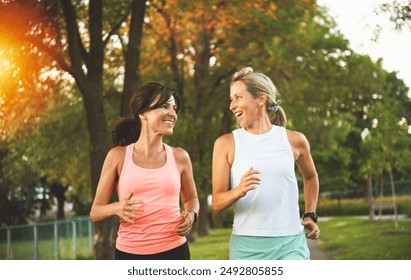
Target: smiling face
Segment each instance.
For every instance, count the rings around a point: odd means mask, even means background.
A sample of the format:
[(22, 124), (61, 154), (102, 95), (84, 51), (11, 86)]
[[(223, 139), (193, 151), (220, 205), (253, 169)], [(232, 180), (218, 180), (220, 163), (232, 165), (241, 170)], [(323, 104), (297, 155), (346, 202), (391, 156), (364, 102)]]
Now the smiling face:
[[(146, 123), (146, 127), (151, 130), (158, 134), (165, 135), (172, 135), (174, 126), (177, 120), (177, 108), (175, 100), (173, 96), (171, 96), (170, 99), (159, 107), (148, 111), (141, 115), (142, 123)], [(156, 104), (160, 98), (159, 95), (150, 105), (150, 107)]]
[(254, 123), (258, 121), (261, 117), (261, 105), (259, 108), (259, 102), (261, 102), (261, 99), (253, 97), (253, 95), (247, 91), (246, 84), (242, 81), (237, 81), (230, 87), (230, 109), (235, 116), (240, 126), (246, 129), (248, 128), (252, 128)]

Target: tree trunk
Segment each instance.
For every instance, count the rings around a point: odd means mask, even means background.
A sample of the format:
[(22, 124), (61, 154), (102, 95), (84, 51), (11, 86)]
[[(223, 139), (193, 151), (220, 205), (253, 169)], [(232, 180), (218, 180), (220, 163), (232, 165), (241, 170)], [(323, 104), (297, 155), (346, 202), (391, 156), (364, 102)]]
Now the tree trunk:
[(211, 227), (214, 228), (224, 228), (224, 222), (221, 214), (217, 214), (213, 211), (212, 210), (210, 214), (211, 216)]
[(120, 115), (126, 117), (130, 115), (130, 111), (129, 104), (131, 97), (134, 91), (140, 83), (140, 75), (139, 71), (141, 47), (141, 43), (143, 31), (144, 21), (144, 17), (146, 9), (146, 1), (137, 0), (133, 0), (132, 6), (130, 26), (129, 33), (129, 41), (126, 52), (125, 57), (125, 73), (122, 102), (121, 102)]
[(396, 197), (395, 186), (392, 171), (391, 167), (390, 165), (388, 172), (389, 170), (390, 183), (392, 194), (393, 204), (394, 210), (394, 214), (395, 228), (398, 228), (398, 217), (396, 201)]
[(56, 218), (59, 219), (64, 219), (65, 217), (64, 207), (65, 203), (65, 194), (68, 188), (68, 186), (64, 186), (62, 183), (58, 182), (54, 182), (50, 187), (50, 190), (57, 200), (57, 214)]
[(199, 223), (198, 228), (198, 235), (201, 236), (207, 236), (209, 233), (209, 219), (208, 202), (208, 198), (206, 194), (204, 197), (200, 197), (199, 201), (200, 203)]
[(101, 260), (107, 260), (114, 259), (114, 252), (119, 222), (117, 217), (114, 217), (99, 223), (94, 223), (94, 248), (95, 258)]
[[(93, 92), (93, 89), (98, 88), (90, 86), (90, 90), (86, 93), (83, 93), (84, 99), (84, 103), (86, 110), (89, 133), (90, 144), (89, 149), (89, 154), (91, 173), (92, 198), (94, 199), (102, 167), (107, 153), (110, 147), (110, 141), (105, 114), (104, 115), (103, 104), (101, 95), (97, 90)], [(95, 224), (94, 249), (96, 259), (112, 259), (115, 246), (115, 234), (117, 233), (118, 223), (118, 219), (112, 219)], [(111, 201), (115, 199), (116, 193), (113, 192)]]
[(371, 174), (369, 174), (367, 179), (366, 186), (366, 190), (367, 198), (370, 203), (369, 214), (369, 221), (375, 221), (375, 216), (374, 209), (375, 211), (374, 203), (374, 199), (372, 189), (372, 179)]
[(379, 214), (378, 212), (379, 220), (380, 220), (382, 216), (382, 206), (383, 196), (384, 182), (384, 178), (385, 177), (381, 176), (380, 181), (380, 193), (379, 198), (380, 196), (379, 207)]

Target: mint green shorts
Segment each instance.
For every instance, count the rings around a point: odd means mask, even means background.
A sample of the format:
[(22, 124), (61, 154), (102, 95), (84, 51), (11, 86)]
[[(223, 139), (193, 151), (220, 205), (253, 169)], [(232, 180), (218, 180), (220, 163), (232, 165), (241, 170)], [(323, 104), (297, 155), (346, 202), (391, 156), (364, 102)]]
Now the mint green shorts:
[(230, 260), (310, 260), (310, 252), (307, 243), (305, 232), (303, 230), (300, 234), (291, 236), (270, 237), (252, 236), (247, 236), (231, 235), (230, 242)]

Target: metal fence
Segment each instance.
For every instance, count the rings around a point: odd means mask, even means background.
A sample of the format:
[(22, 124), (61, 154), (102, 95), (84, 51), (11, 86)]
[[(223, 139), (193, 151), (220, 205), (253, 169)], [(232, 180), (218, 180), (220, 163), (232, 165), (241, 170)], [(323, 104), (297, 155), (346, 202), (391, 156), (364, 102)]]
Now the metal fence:
[[(366, 196), (364, 186), (360, 185), (359, 186), (355, 186), (338, 189), (330, 189), (325, 191), (321, 191), (320, 196), (334, 199), (337, 198), (358, 198)], [(406, 180), (394, 181), (396, 196), (407, 196), (411, 195), (411, 179)], [(392, 196), (391, 186), (389, 181), (385, 181), (383, 185), (382, 192), (383, 190), (383, 196)], [(372, 187), (373, 195), (375, 197), (379, 197), (381, 193), (381, 187), (379, 183), (374, 183)]]
[(43, 260), (74, 259), (91, 258), (93, 251), (93, 240), (94, 228), (93, 224), (88, 216), (82, 216), (68, 219), (52, 221), (26, 225), (4, 226), (0, 227), (0, 259), (31, 260)]

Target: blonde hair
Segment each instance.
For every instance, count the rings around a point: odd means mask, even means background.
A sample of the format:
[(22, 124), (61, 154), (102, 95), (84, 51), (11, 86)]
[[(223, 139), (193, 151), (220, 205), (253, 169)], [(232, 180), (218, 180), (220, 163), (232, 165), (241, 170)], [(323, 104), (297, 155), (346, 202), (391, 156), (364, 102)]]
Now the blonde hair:
[(276, 99), (279, 94), (274, 84), (270, 78), (263, 74), (258, 72), (254, 72), (253, 68), (249, 67), (245, 67), (233, 75), (230, 87), (237, 81), (241, 81), (245, 83), (248, 92), (252, 94), (252, 96), (256, 98), (262, 93), (266, 94), (267, 98), (266, 107), (267, 112), (273, 114), (271, 121), (272, 124), (285, 127), (287, 122), (286, 115), (283, 109), (280, 107), (281, 101)]

